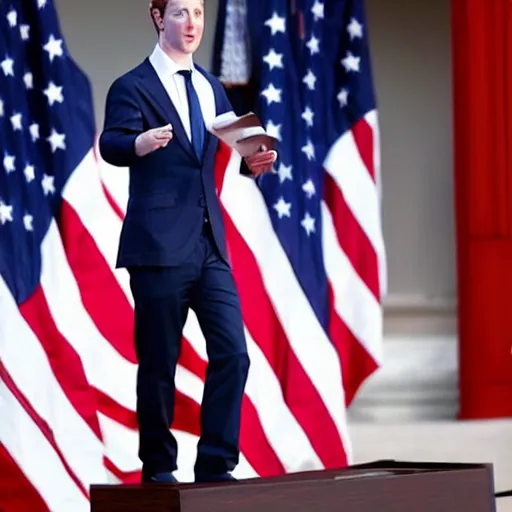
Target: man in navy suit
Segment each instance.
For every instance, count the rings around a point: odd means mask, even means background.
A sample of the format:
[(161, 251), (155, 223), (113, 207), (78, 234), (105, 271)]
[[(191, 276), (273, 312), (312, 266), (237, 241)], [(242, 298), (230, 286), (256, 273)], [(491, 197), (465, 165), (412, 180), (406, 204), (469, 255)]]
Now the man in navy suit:
[[(233, 110), (220, 81), (193, 63), (192, 55), (201, 42), (204, 23), (203, 0), (150, 0), (150, 13), (158, 35), (158, 41), (151, 55), (139, 65), (116, 80), (108, 91), (104, 129), (100, 138), (100, 152), (106, 161), (117, 166), (129, 167), (130, 178), (128, 206), (121, 234), (117, 266), (128, 268), (135, 307), (135, 344), (139, 365), (137, 380), (137, 413), (140, 435), (139, 455), (143, 463), (142, 482), (177, 482), (172, 472), (176, 469), (177, 443), (170, 430), (174, 416), (175, 373), (184, 325), (189, 307), (194, 310), (206, 339), (209, 360), (201, 410), (201, 432), (194, 469), (196, 482), (232, 480), (231, 472), (239, 461), (239, 437), (241, 405), (249, 364), (239, 301), (227, 255), (222, 215), (214, 185), (214, 159), (219, 140), (206, 131), (205, 125), (218, 115)], [(270, 171), (276, 154), (263, 148), (259, 153), (245, 159), (245, 166), (253, 176)]]

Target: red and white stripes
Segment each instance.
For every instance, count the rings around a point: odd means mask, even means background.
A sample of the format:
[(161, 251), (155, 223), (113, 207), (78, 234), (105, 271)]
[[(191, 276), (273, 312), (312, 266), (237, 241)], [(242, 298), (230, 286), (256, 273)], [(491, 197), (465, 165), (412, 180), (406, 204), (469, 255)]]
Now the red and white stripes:
[[(4, 282), (0, 280), (0, 452), (0, 481), (9, 471), (11, 491), (0, 498), (0, 510), (73, 511), (89, 510), (88, 491), (90, 484), (111, 481), (137, 481), (140, 469), (135, 411), (136, 360), (133, 345), (133, 304), (126, 271), (114, 269), (127, 192), (127, 170), (109, 167), (91, 150), (68, 180), (59, 224), (52, 224), (43, 242), (40, 287), (19, 309)], [(359, 385), (381, 362), (382, 315), (380, 305), (385, 273), (380, 214), (376, 123), (371, 115), (333, 145), (325, 163), (326, 181), (322, 211), (325, 263), (330, 284), (332, 310), (329, 339), (310, 306), (272, 227), (267, 208), (254, 181), (238, 174), (239, 156), (221, 144), (217, 157), (216, 178), (236, 284), (239, 291), (251, 366), (243, 403), (241, 438), (242, 459), (235, 472), (240, 478), (346, 465), (352, 458), (345, 411)], [(183, 350), (178, 369), (175, 431), (180, 444), (178, 478), (191, 480), (199, 425), (199, 410), (207, 361), (204, 338), (192, 311), (184, 328)]]
[(358, 388), (364, 381), (382, 362), (382, 340), (383, 320), (381, 303), (386, 290), (386, 263), (381, 221), (379, 135), (376, 112), (371, 112), (340, 137), (332, 146), (324, 162), (325, 176), (324, 199), (322, 203), (323, 247), (324, 260), (327, 274), (330, 283), (332, 308), (331, 315), (330, 335), (340, 355), (344, 374), (343, 384), (349, 405)]

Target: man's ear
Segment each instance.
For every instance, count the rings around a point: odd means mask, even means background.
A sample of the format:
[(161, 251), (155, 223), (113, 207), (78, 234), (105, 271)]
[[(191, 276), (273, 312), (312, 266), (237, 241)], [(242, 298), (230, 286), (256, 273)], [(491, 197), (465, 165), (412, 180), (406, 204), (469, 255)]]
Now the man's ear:
[(151, 9), (151, 14), (155, 23), (161, 32), (164, 28), (164, 23), (161, 15), (159, 9), (155, 8)]

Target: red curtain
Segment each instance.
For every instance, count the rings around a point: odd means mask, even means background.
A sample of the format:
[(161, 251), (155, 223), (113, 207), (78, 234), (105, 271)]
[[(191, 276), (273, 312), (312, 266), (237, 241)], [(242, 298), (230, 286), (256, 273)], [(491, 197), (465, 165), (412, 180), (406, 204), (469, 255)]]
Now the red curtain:
[(512, 2), (508, 0), (452, 0), (452, 32), (455, 180), (456, 202), (460, 376), (460, 419), (468, 419), (512, 416)]

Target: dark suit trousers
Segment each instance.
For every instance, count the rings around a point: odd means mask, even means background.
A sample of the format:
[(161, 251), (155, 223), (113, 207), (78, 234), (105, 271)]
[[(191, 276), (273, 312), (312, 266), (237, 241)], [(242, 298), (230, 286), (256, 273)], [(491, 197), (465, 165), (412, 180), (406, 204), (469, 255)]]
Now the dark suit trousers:
[(239, 300), (230, 268), (219, 256), (212, 239), (209, 226), (206, 222), (203, 232), (192, 254), (186, 262), (177, 267), (133, 267), (129, 269), (131, 287), (135, 304), (135, 343), (139, 366), (137, 378), (137, 412), (140, 434), (139, 455), (143, 463), (143, 474), (176, 470), (177, 443), (169, 428), (173, 421), (175, 397), (175, 370), (179, 356), (183, 329), (189, 307), (195, 311), (207, 343), (208, 365), (201, 411), (201, 434), (195, 466), (195, 472), (215, 474), (233, 470), (239, 460), (239, 436), (241, 404), (249, 366)]

